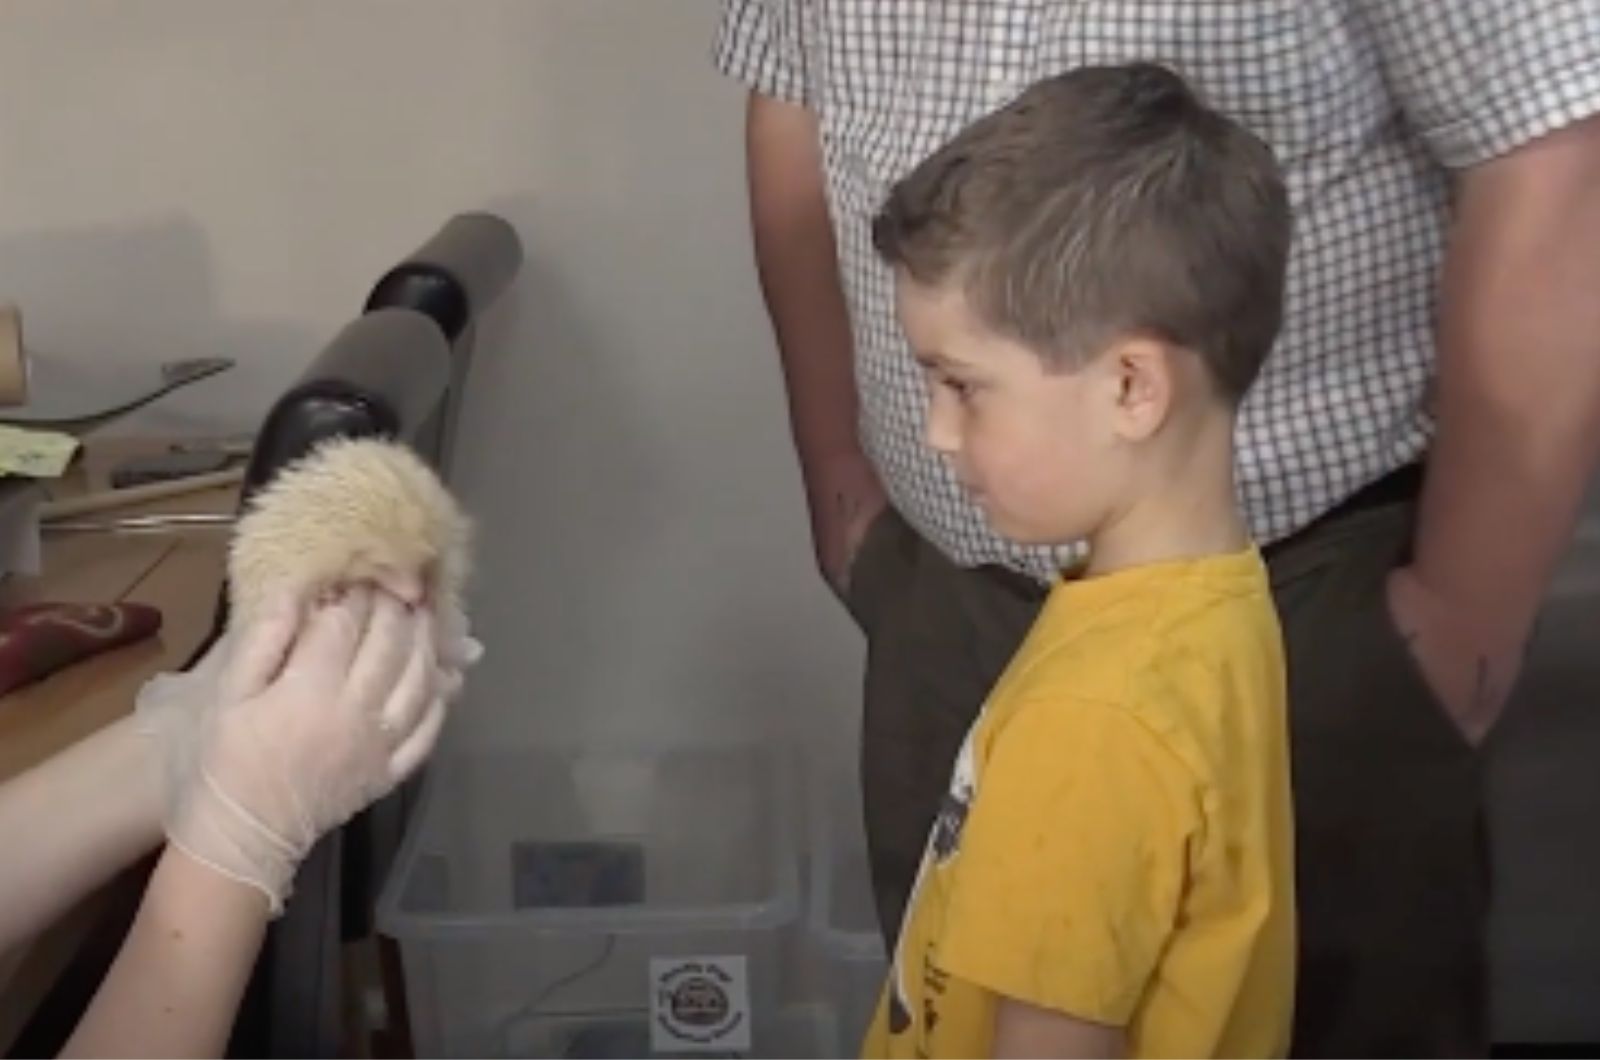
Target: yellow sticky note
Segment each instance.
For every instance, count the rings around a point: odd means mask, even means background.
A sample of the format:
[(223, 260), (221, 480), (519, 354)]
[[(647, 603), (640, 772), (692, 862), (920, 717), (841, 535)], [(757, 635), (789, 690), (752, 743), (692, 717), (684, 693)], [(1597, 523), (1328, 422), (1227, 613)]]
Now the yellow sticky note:
[(0, 474), (17, 475), (33, 478), (57, 478), (68, 468), (79, 444), (78, 439), (68, 434), (47, 430), (23, 428), (0, 424)]

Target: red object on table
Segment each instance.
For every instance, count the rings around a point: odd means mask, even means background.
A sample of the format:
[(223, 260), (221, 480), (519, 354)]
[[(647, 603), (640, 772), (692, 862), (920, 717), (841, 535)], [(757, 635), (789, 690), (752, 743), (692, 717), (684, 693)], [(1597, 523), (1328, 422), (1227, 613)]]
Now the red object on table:
[(82, 659), (150, 637), (161, 628), (162, 614), (156, 607), (134, 603), (120, 603), (107, 605), (46, 603), (20, 608), (0, 617), (0, 696), (41, 679)]

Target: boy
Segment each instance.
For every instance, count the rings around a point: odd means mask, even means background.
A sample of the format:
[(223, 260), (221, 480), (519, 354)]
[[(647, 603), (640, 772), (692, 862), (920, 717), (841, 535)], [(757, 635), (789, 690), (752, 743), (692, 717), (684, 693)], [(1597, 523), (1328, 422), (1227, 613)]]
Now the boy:
[(1084, 568), (1058, 584), (969, 734), (932, 833), (865, 1053), (888, 1056), (1279, 1056), (1288, 1049), (1295, 959), (1283, 646), (1264, 568), (1236, 504), (1232, 441), (1236, 411), (1279, 330), (1290, 224), (1287, 196), (1269, 149), (1201, 103), (1177, 75), (1152, 64), (1083, 68), (1042, 82), (961, 133), (895, 187), (874, 225), (874, 244), (895, 271), (898, 317), (931, 389), (926, 436), (1001, 535), (1023, 544), (1088, 543)]

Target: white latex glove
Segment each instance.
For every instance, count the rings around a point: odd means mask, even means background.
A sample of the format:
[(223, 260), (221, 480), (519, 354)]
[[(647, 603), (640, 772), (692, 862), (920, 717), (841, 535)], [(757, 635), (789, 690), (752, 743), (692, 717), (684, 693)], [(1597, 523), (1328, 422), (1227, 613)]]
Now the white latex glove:
[(437, 605), (436, 646), (438, 661), (442, 674), (442, 685), (446, 700), (452, 702), (463, 686), (465, 671), (479, 661), (485, 652), (481, 642), (471, 635), (469, 619), (459, 605), (451, 600)]
[[(163, 743), (169, 775), (182, 779), (193, 769), (193, 756), (203, 715), (221, 698), (221, 681), (239, 634), (231, 631), (222, 637), (188, 672), (158, 674), (145, 685), (138, 697), (139, 730)], [(399, 599), (434, 609), (439, 690), (448, 705), (456, 699), (464, 685), (466, 671), (483, 657), (485, 648), (471, 633), (469, 620), (457, 602), (427, 596), (419, 578), (390, 577), (377, 585)], [(286, 610), (312, 606), (294, 593), (284, 593), (277, 605)]]
[(397, 598), (419, 607), (432, 607), (436, 616), (436, 652), (447, 700), (453, 700), (463, 685), (465, 671), (478, 662), (484, 654), (483, 644), (471, 635), (470, 621), (453, 593), (440, 594), (437, 585), (431, 585), (418, 573), (403, 574), (385, 570), (377, 572), (375, 584)]
[[(423, 761), (436, 742), (460, 673), (439, 669), (435, 618), (429, 609), (412, 609), (381, 590), (360, 586), (306, 611), (287, 602), (246, 629), (234, 631), (192, 673), (166, 677), (141, 699), (140, 709), (176, 715), (165, 723), (174, 775), (166, 822), (168, 839), (197, 860), (264, 893), (274, 914), (280, 911), (298, 865), (318, 838), (393, 789)], [(193, 725), (192, 702), (203, 697), (212, 703)]]

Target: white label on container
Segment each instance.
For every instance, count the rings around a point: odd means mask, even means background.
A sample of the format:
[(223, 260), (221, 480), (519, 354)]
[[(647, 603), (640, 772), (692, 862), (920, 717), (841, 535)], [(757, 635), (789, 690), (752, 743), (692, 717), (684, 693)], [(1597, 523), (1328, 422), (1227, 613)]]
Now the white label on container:
[(651, 1044), (653, 1052), (707, 1052), (747, 1051), (751, 1048), (750, 1007), (746, 957), (727, 956), (652, 958), (650, 962), (651, 996)]

